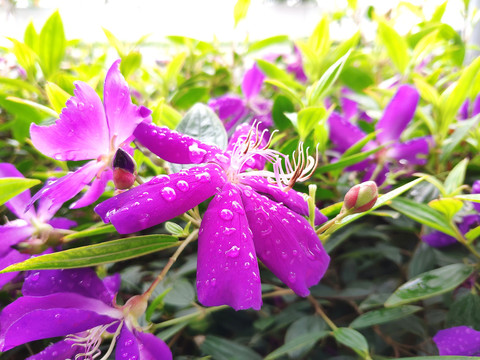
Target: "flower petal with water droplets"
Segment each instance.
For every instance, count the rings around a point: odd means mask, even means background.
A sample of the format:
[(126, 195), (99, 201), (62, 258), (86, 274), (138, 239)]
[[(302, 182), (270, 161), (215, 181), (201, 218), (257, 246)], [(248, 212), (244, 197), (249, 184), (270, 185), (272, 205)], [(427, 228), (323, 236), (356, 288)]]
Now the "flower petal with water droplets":
[(164, 360), (172, 360), (172, 352), (164, 341), (156, 336), (152, 334), (135, 331), (135, 335), (140, 345), (140, 352), (141, 360), (155, 360), (159, 359)]
[(139, 360), (144, 358), (140, 358), (140, 354), (139, 345), (137, 339), (133, 333), (127, 328), (126, 324), (124, 324), (117, 339), (115, 353), (115, 359), (135, 359)]
[(336, 149), (342, 152), (346, 151), (349, 148), (364, 137), (367, 135), (357, 127), (348, 121), (343, 118), (339, 113), (333, 112), (330, 116), (327, 122), (329, 127), (329, 136), (331, 141), (336, 145)]
[(439, 350), (439, 355), (444, 356), (450, 355), (455, 356), (475, 356), (480, 354), (480, 332), (466, 326), (459, 326), (441, 330), (433, 337), (433, 340), (436, 344)]
[(252, 237), (252, 233), (249, 227), (238, 188), (231, 184), (227, 183), (220, 193), (216, 195), (209, 205), (201, 224), (198, 242), (197, 275), (197, 289), (199, 302), (206, 306), (228, 305), (237, 310), (252, 308), (258, 311), (262, 304), (259, 270)]
[(76, 346), (72, 346), (72, 340), (62, 340), (52, 344), (39, 353), (38, 353), (27, 358), (26, 360), (57, 360), (74, 359), (76, 354), (78, 354), (83, 348)]
[(156, 225), (180, 215), (212, 196), (223, 186), (226, 180), (225, 175), (218, 165), (212, 164), (202, 167), (191, 168), (169, 176), (165, 175), (158, 176), (146, 183), (118, 195), (101, 203), (95, 207), (95, 212), (100, 215), (104, 222), (111, 222), (119, 233), (132, 233)]
[(258, 258), (282, 281), (292, 289), (297, 294), (301, 296), (307, 296), (309, 292), (308, 288), (317, 284), (326, 272), (330, 259), (314, 230), (304, 218), (278, 203), (247, 189), (243, 189), (241, 194), (250, 228), (253, 232), (253, 238)]

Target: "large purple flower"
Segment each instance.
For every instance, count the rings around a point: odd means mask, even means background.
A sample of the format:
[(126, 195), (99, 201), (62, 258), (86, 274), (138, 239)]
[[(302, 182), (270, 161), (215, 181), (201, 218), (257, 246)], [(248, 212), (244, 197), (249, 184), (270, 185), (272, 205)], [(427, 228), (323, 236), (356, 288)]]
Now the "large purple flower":
[[(359, 171), (367, 171), (363, 180), (375, 180), (379, 186), (385, 181), (387, 173), (391, 170), (406, 168), (410, 165), (425, 165), (429, 149), (429, 139), (425, 137), (412, 139), (405, 142), (400, 142), (400, 136), (414, 116), (419, 97), (417, 90), (409, 85), (401, 85), (386, 108), (381, 119), (375, 124), (375, 129), (379, 132), (375, 141), (370, 141), (363, 150), (369, 150), (384, 144), (383, 149), (370, 158), (352, 166), (348, 169)], [(366, 134), (335, 111), (329, 118), (330, 138), (335, 145), (337, 150), (341, 153), (363, 138)]]
[(172, 355), (168, 347), (162, 340), (151, 334), (143, 333), (137, 323), (138, 316), (142, 314), (146, 306), (141, 297), (133, 297), (123, 306), (116, 306), (114, 298), (120, 283), (119, 276), (109, 277), (101, 281), (92, 269), (75, 269), (71, 270), (58, 270), (32, 271), (25, 280), (22, 290), (23, 296), (4, 308), (0, 316), (0, 351), (6, 351), (12, 348), (35, 340), (66, 336), (65, 339), (51, 345), (41, 352), (28, 358), (30, 360), (95, 359), (101, 354), (99, 348), (104, 332), (114, 333), (111, 344), (104, 358), (106, 359), (116, 345), (115, 359), (120, 360), (126, 359), (153, 360), (159, 359), (166, 360), (172, 359)]
[(128, 85), (119, 70), (119, 59), (111, 67), (106, 76), (104, 87), (104, 105), (94, 90), (87, 84), (80, 81), (75, 82), (75, 96), (69, 99), (58, 120), (51, 126), (39, 126), (33, 123), (30, 129), (32, 141), (35, 147), (44, 154), (57, 160), (70, 161), (91, 160), (74, 172), (69, 173), (56, 181), (49, 183), (33, 197), (32, 203), (42, 197), (49, 197), (53, 204), (63, 203), (78, 194), (86, 185), (90, 184), (89, 188), (81, 198), (69, 207), (77, 208), (89, 205), (96, 201), (104, 191), (106, 184), (112, 177), (112, 159), (119, 147), (123, 147), (127, 150), (135, 127), (151, 113), (148, 109), (134, 105), (131, 101)]
[[(19, 219), (9, 221), (4, 225), (0, 225), (0, 269), (29, 258), (30, 254), (26, 253), (22, 253), (13, 248), (21, 245), (27, 252), (33, 247), (36, 251), (42, 251), (47, 247), (46, 243), (50, 240), (60, 237), (62, 230), (70, 229), (71, 227), (76, 226), (76, 222), (66, 218), (58, 217), (52, 218), (62, 203), (58, 203), (52, 207), (49, 199), (41, 199), (37, 211), (33, 207), (25, 212), (27, 205), (31, 200), (30, 191), (27, 190), (8, 201), (5, 205)], [(9, 177), (24, 177), (12, 164), (6, 163), (0, 163), (0, 178)], [(13, 272), (11, 273), (0, 274), (0, 288), (13, 279), (19, 273)]]
[(224, 122), (227, 132), (233, 129), (240, 123), (247, 120), (249, 124), (256, 121), (261, 123), (266, 127), (271, 126), (273, 122), (271, 115), (272, 102), (259, 96), (263, 82), (265, 77), (258, 67), (256, 63), (245, 73), (241, 88), (242, 89), (243, 97), (235, 95), (225, 95), (215, 99), (210, 100), (209, 105), (218, 115), (220, 119)]
[[(315, 166), (315, 160), (301, 153), (292, 166), (287, 156), (262, 145), (263, 134), (258, 134), (253, 127), (245, 136), (234, 136), (238, 141), (226, 151), (164, 128), (159, 128), (151, 124), (141, 123), (135, 132), (136, 138), (152, 152), (170, 162), (183, 163), (195, 163), (208, 162), (206, 166), (192, 168), (170, 175), (157, 176), (148, 182), (99, 204), (95, 209), (105, 222), (111, 222), (120, 233), (129, 233), (141, 230), (163, 222), (181, 214), (209, 198), (214, 196), (203, 218), (199, 232), (197, 278), (198, 301), (207, 306), (227, 304), (238, 310), (249, 308), (260, 309), (262, 302), (257, 257), (281, 280), (298, 294), (306, 297), (309, 293), (308, 288), (318, 283), (328, 267), (329, 259), (314, 230), (303, 216), (308, 214), (308, 205), (304, 198), (291, 188), (296, 179), (305, 179)], [(245, 165), (259, 155), (273, 164), (274, 171), (258, 170), (252, 171)], [(316, 208), (316, 224), (323, 223), (326, 219)], [(286, 164), (284, 171), (281, 165), (283, 160)]]
[(464, 356), (480, 356), (480, 332), (473, 329), (467, 326), (458, 326), (438, 331), (433, 339), (437, 346), (439, 351), (439, 355)]

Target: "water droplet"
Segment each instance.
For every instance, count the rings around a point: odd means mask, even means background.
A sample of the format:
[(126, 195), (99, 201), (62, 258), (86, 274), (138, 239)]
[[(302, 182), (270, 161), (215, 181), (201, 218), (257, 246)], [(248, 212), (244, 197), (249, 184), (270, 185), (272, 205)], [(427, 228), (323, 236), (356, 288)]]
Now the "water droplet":
[(247, 189), (244, 190), (244, 195), (249, 198), (252, 196), (252, 191)]
[(190, 153), (189, 152), (189, 157), (192, 162), (193, 163), (197, 164), (202, 162), (205, 157), (206, 152), (207, 154), (206, 150), (198, 148), (198, 144), (196, 143), (191, 144), (188, 149)]
[(231, 204), (235, 212), (236, 212), (240, 214), (244, 214), (245, 212), (242, 205), (238, 202), (237, 201), (233, 201)]
[(84, 109), (85, 105), (83, 102), (79, 102), (77, 105), (77, 109), (81, 111)]
[(227, 209), (224, 209), (220, 211), (220, 217), (225, 220), (231, 220), (233, 217), (233, 212), (231, 210)]
[(41, 273), (37, 272), (35, 273), (29, 277), (30, 280), (34, 282), (38, 281), (40, 274)]
[(233, 228), (225, 227), (224, 231), (223, 229), (223, 234), (226, 235), (230, 235), (236, 231), (236, 228)]
[(294, 257), (298, 255), (298, 251), (294, 249), (292, 252), (292, 254)]
[(174, 201), (176, 198), (176, 194), (174, 189), (170, 187), (166, 187), (161, 190), (161, 194), (164, 199), (170, 202)]
[(289, 225), (289, 221), (286, 219), (282, 219), (281, 221), (282, 223), (287, 225), (288, 223)]
[(237, 257), (239, 255), (240, 249), (240, 248), (234, 245), (228, 250), (225, 253), (228, 257), (233, 258)]
[(251, 264), (249, 263), (251, 262), (245, 262), (244, 264), (244, 268), (247, 269), (249, 268)]
[(185, 192), (189, 190), (189, 185), (186, 181), (182, 180), (179, 180), (176, 185), (179, 190), (183, 192)]
[(129, 354), (125, 352), (125, 353), (122, 354), (123, 359), (124, 358), (126, 358), (130, 355)]
[(92, 104), (89, 105), (89, 110), (92, 111), (94, 110), (94, 105)]
[(225, 155), (223, 154), (216, 154), (215, 157), (219, 162), (226, 164), (229, 162), (229, 158)]
[(53, 158), (56, 160), (62, 160), (62, 154), (54, 154)]
[(213, 288), (216, 284), (216, 278), (212, 278), (210, 281), (210, 282)]
[(195, 178), (201, 182), (206, 183), (204, 182), (209, 182), (211, 177), (209, 173), (208, 172), (205, 172), (195, 175)]
[(288, 276), (288, 280), (293, 283), (296, 281), (296, 274), (294, 272), (290, 272)]
[(132, 339), (129, 339), (125, 341), (125, 346), (130, 346), (134, 344), (132, 343), (134, 343)]
[(284, 259), (288, 258), (287, 257), (287, 253), (284, 251), (281, 252), (281, 257)]
[(61, 316), (62, 315), (58, 313), (57, 314), (56, 313), (54, 317), (56, 318), (54, 319), (59, 319)]
[(169, 182), (170, 179), (169, 176), (165, 175), (159, 175), (151, 179), (148, 183), (149, 185), (153, 185), (158, 184)]

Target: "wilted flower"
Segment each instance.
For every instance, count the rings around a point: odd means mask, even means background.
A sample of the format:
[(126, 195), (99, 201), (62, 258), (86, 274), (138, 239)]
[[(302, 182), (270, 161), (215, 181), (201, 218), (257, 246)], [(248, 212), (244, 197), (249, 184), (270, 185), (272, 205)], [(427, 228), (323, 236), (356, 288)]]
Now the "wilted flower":
[(117, 150), (122, 147), (127, 151), (135, 127), (151, 113), (148, 109), (134, 105), (131, 101), (128, 85), (119, 70), (119, 59), (111, 67), (106, 76), (104, 87), (104, 105), (94, 90), (88, 85), (80, 81), (75, 82), (75, 96), (69, 99), (58, 120), (51, 126), (39, 126), (33, 123), (30, 129), (32, 141), (35, 147), (44, 154), (58, 160), (68, 161), (91, 160), (74, 172), (69, 173), (56, 181), (49, 183), (33, 197), (31, 204), (42, 197), (49, 197), (53, 204), (63, 203), (76, 195), (87, 185), (91, 183), (89, 188), (81, 198), (69, 207), (77, 208), (89, 205), (96, 201), (104, 191), (107, 182), (112, 179), (112, 160)]
[(92, 269), (74, 269), (72, 270), (58, 270), (32, 271), (26, 279), (22, 289), (23, 296), (4, 308), (0, 316), (0, 351), (5, 351), (22, 344), (41, 339), (66, 336), (64, 340), (51, 345), (41, 352), (28, 358), (28, 360), (54, 360), (77, 359), (91, 360), (100, 356), (100, 348), (103, 333), (114, 333), (110, 346), (102, 359), (107, 359), (116, 345), (115, 360), (127, 359), (148, 360), (160, 359), (165, 360), (172, 359), (172, 355), (168, 347), (162, 340), (151, 334), (143, 333), (138, 325), (137, 318), (145, 311), (146, 303), (140, 296), (133, 297), (123, 306), (115, 305), (115, 298), (120, 282), (119, 275), (100, 280)]
[(220, 119), (224, 122), (226, 130), (229, 131), (233, 129), (243, 121), (247, 121), (251, 124), (256, 121), (261, 123), (266, 127), (273, 125), (271, 114), (272, 102), (259, 96), (263, 82), (265, 77), (258, 67), (256, 63), (245, 73), (241, 88), (242, 88), (243, 98), (236, 95), (225, 95), (215, 99), (210, 100), (209, 105), (218, 115)]
[(480, 332), (473, 329), (467, 326), (458, 326), (438, 331), (433, 339), (437, 346), (439, 351), (439, 355), (464, 356), (480, 356)]
[[(404, 168), (410, 165), (425, 165), (429, 149), (429, 141), (427, 137), (417, 138), (404, 142), (400, 142), (400, 136), (412, 119), (415, 112), (419, 97), (417, 90), (408, 85), (402, 85), (385, 109), (382, 117), (375, 126), (375, 130), (379, 131), (376, 139), (366, 144), (363, 151), (373, 149), (381, 145), (386, 146), (369, 158), (350, 167), (349, 170), (366, 171), (364, 180), (374, 180), (379, 186), (384, 182), (389, 171), (396, 168)], [(335, 112), (329, 117), (330, 138), (339, 152), (343, 152), (367, 135), (364, 132)]]
[[(54, 240), (58, 240), (62, 235), (62, 230), (70, 229), (71, 227), (76, 226), (76, 222), (66, 218), (58, 217), (52, 218), (62, 204), (58, 203), (53, 207), (49, 199), (40, 199), (37, 211), (33, 207), (25, 211), (27, 204), (31, 201), (30, 190), (26, 190), (13, 198), (6, 203), (6, 207), (16, 215), (18, 219), (10, 221), (0, 227), (1, 240), (0, 241), (0, 270), (12, 264), (23, 261), (31, 256), (28, 252), (34, 250), (39, 253), (48, 247), (47, 242)], [(12, 164), (6, 163), (0, 163), (0, 178), (9, 177), (19, 177), (23, 178), (23, 176)], [(19, 273), (13, 272), (11, 273), (0, 274), (0, 288), (14, 278)], [(24, 249), (25, 253), (19, 252), (15, 247)]]
[[(291, 188), (296, 180), (306, 180), (315, 168), (316, 162), (313, 157), (306, 157), (302, 148), (292, 164), (288, 157), (274, 150), (268, 149), (269, 143), (262, 145), (263, 136), (253, 126), (245, 136), (233, 136), (238, 140), (225, 152), (217, 148), (176, 132), (150, 124), (141, 123), (135, 132), (137, 139), (150, 150), (167, 161), (179, 163), (197, 163), (208, 162), (206, 166), (190, 168), (174, 174), (157, 176), (148, 182), (101, 203), (95, 209), (105, 222), (111, 222), (120, 233), (130, 233), (150, 227), (182, 214), (210, 197), (214, 196), (203, 218), (199, 232), (198, 249), (197, 284), (199, 301), (206, 306), (227, 304), (238, 310), (249, 308), (259, 309), (262, 303), (257, 256), (281, 280), (298, 294), (304, 296), (309, 294), (308, 288), (318, 283), (327, 269), (329, 258), (313, 229), (303, 215), (308, 215), (308, 204), (302, 196)], [(273, 164), (273, 172), (263, 170), (247, 171), (252, 159), (259, 156)], [(327, 219), (316, 209), (316, 224), (322, 223)]]

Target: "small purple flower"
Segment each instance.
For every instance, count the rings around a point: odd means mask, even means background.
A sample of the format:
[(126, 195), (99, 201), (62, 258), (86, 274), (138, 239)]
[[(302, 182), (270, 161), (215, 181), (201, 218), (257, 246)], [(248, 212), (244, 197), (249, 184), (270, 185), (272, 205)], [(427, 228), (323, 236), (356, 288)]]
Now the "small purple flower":
[[(457, 239), (438, 230), (435, 230), (421, 237), (421, 239), (426, 243), (432, 247), (439, 248), (448, 246), (457, 243)], [(480, 222), (480, 214), (471, 214), (463, 217), (461, 221), (457, 223), (458, 228), (463, 235), (464, 235), (473, 228), (479, 226)]]
[[(308, 215), (308, 204), (302, 196), (291, 188), (296, 180), (305, 180), (315, 168), (317, 162), (311, 157), (306, 157), (302, 152), (292, 166), (287, 156), (268, 148), (269, 144), (262, 145), (263, 135), (258, 133), (254, 127), (247, 133), (246, 137), (234, 135), (232, 139), (239, 139), (224, 152), (215, 146), (210, 146), (192, 138), (152, 124), (141, 123), (135, 132), (136, 138), (151, 151), (169, 162), (186, 163), (209, 163), (204, 166), (191, 168), (174, 174), (157, 176), (150, 181), (101, 203), (95, 209), (105, 222), (111, 222), (120, 233), (131, 233), (153, 226), (180, 215), (214, 195), (201, 223), (198, 244), (197, 286), (199, 301), (206, 306), (228, 304), (237, 310), (249, 308), (260, 309), (262, 302), (257, 257), (282, 281), (299, 295), (306, 296), (310, 293), (308, 288), (318, 283), (328, 267), (329, 258), (315, 232), (303, 215)], [(259, 156), (273, 164), (273, 172), (262, 170), (252, 170), (254, 159)], [(316, 209), (316, 224), (322, 223), (327, 219)], [(286, 164), (283, 170), (282, 161)]]
[(480, 332), (473, 329), (467, 326), (458, 326), (438, 331), (433, 340), (437, 346), (439, 351), (439, 355), (464, 356), (480, 356)]
[(171, 351), (162, 340), (153, 335), (142, 332), (138, 325), (137, 318), (146, 310), (146, 301), (140, 296), (133, 297), (123, 306), (116, 306), (115, 296), (120, 284), (119, 275), (100, 280), (92, 269), (74, 269), (72, 270), (58, 270), (32, 271), (25, 280), (22, 290), (23, 296), (4, 308), (0, 316), (0, 351), (6, 351), (22, 344), (41, 339), (66, 336), (64, 340), (51, 345), (41, 352), (28, 358), (30, 360), (93, 359), (99, 357), (102, 334), (106, 332), (113, 333), (113, 339), (103, 359), (107, 359), (116, 344), (115, 360), (129, 359), (148, 360), (163, 359), (168, 360), (172, 359)]
[[(46, 242), (61, 236), (61, 231), (76, 226), (76, 222), (66, 218), (59, 217), (53, 218), (54, 214), (62, 204), (58, 203), (52, 207), (49, 199), (40, 199), (37, 211), (33, 207), (25, 211), (26, 206), (31, 200), (30, 191), (27, 190), (8, 201), (5, 205), (19, 219), (9, 221), (4, 225), (0, 225), (0, 270), (12, 264), (23, 261), (31, 256), (27, 253), (22, 253), (13, 248), (21, 245), (27, 250), (33, 250), (42, 251), (47, 247)], [(0, 163), (0, 178), (9, 177), (19, 177), (23, 178), (23, 176), (12, 164), (6, 163)], [(13, 279), (19, 273), (13, 272), (11, 273), (0, 274), (0, 288)]]
[(233, 129), (240, 123), (248, 119), (248, 123), (261, 122), (266, 127), (272, 126), (273, 122), (271, 115), (271, 111), (272, 105), (271, 101), (264, 99), (259, 96), (263, 82), (265, 77), (258, 67), (256, 63), (245, 73), (241, 87), (242, 89), (243, 97), (235, 95), (225, 95), (215, 99), (210, 100), (209, 105), (218, 115), (220, 119), (224, 122), (227, 132)]
[(39, 126), (33, 123), (30, 129), (32, 141), (35, 147), (44, 154), (57, 160), (70, 161), (91, 160), (74, 172), (69, 173), (56, 181), (49, 183), (33, 197), (31, 204), (42, 197), (49, 197), (52, 201), (52, 205), (65, 202), (80, 192), (86, 185), (90, 184), (89, 188), (81, 198), (69, 207), (74, 208), (80, 208), (91, 204), (97, 200), (103, 192), (108, 181), (112, 179), (112, 159), (118, 148), (122, 147), (129, 152), (128, 143), (133, 139), (132, 134), (138, 124), (148, 117), (150, 113), (148, 109), (134, 105), (131, 100), (128, 85), (119, 70), (119, 59), (111, 67), (106, 76), (104, 87), (104, 105), (94, 90), (87, 84), (80, 81), (75, 82), (75, 96), (69, 99), (58, 120), (51, 126)]
[(291, 73), (294, 74), (296, 79), (301, 82), (306, 82), (308, 79), (304, 71), (303, 66), (302, 55), (300, 51), (296, 45), (294, 48), (294, 55), (290, 57), (287, 57), (286, 62), (287, 62), (287, 66), (286, 70)]
[[(429, 151), (429, 138), (425, 137), (412, 139), (405, 142), (400, 142), (400, 136), (412, 119), (419, 99), (419, 95), (416, 89), (408, 85), (401, 85), (386, 108), (381, 119), (375, 124), (375, 129), (379, 132), (375, 141), (370, 141), (363, 150), (369, 150), (385, 144), (385, 147), (370, 158), (351, 166), (350, 170), (366, 172), (363, 181), (373, 180), (380, 186), (385, 180), (388, 172), (397, 168), (406, 168), (413, 165), (424, 165)], [(336, 145), (336, 150), (342, 153), (363, 138), (366, 134), (339, 114), (334, 112), (328, 120), (331, 141)]]
[(465, 120), (473, 117), (479, 114), (480, 114), (480, 95), (478, 95), (472, 103), (470, 99), (466, 99), (464, 103), (462, 105), (459, 111), (459, 119), (461, 120)]

